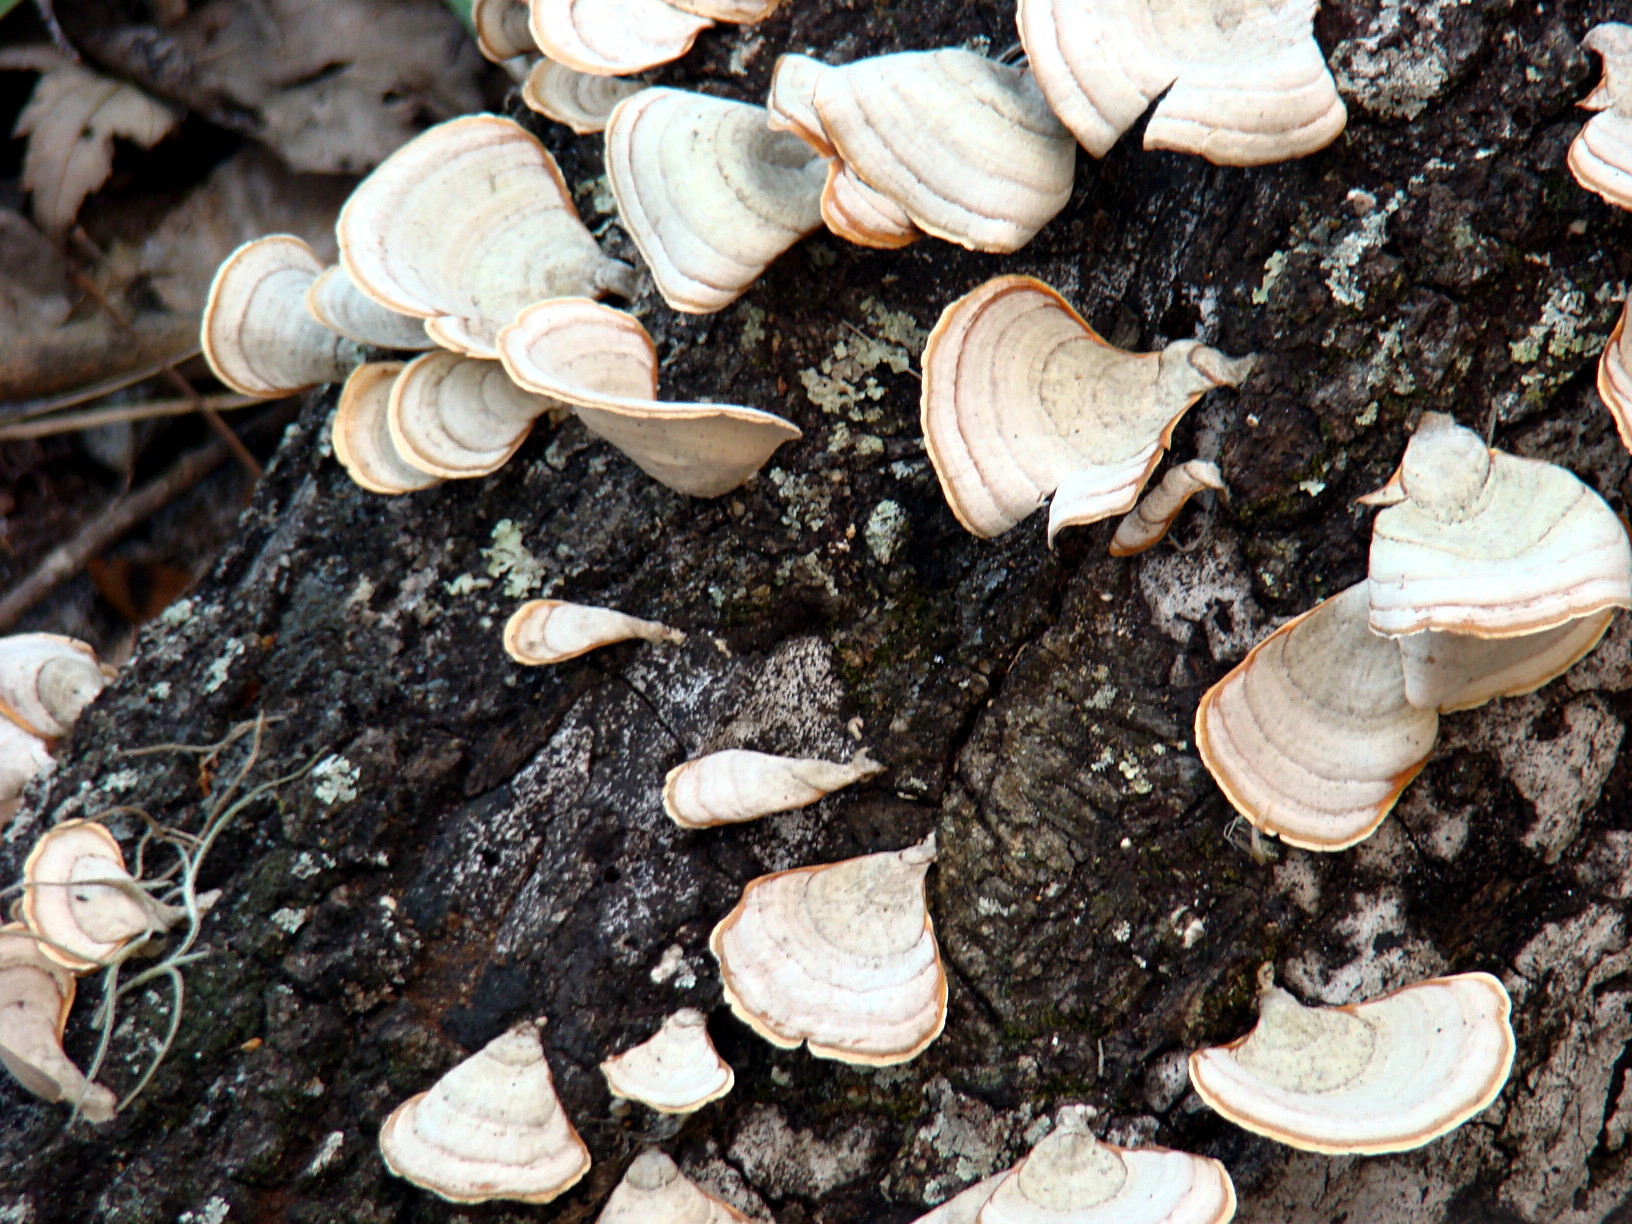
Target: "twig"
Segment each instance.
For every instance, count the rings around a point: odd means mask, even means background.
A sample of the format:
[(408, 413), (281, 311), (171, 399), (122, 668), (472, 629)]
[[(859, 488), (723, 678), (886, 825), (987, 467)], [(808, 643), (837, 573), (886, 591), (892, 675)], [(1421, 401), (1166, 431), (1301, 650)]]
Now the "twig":
[(167, 366), (176, 366), (199, 355), (201, 349), (195, 345), (142, 368), (101, 379), (90, 384), (57, 394), (8, 404), (0, 408), (0, 423), (29, 420), (61, 411), (115, 392), (156, 376)]
[(81, 58), (76, 49), (66, 36), (57, 19), (52, 0), (34, 0), (35, 6), (54, 45), (73, 63), (81, 63)]
[(164, 399), (129, 405), (122, 405), (57, 415), (0, 427), (0, 441), (30, 439), (89, 429), (111, 424), (207, 411), (230, 410), (272, 402), (255, 397), (234, 394), (181, 399)]

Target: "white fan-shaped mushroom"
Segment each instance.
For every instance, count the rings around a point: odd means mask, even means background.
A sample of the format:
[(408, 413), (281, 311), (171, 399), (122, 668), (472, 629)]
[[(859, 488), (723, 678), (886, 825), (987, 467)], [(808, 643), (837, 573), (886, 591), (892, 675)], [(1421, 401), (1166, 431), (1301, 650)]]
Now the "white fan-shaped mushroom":
[(48, 1101), (77, 1104), (80, 1114), (93, 1123), (105, 1123), (113, 1118), (117, 1100), (106, 1087), (89, 1082), (62, 1050), (62, 1036), (77, 988), (74, 975), (42, 954), (38, 942), (22, 923), (0, 926), (0, 1063), (30, 1092)]
[(820, 77), (837, 70), (809, 56), (789, 53), (779, 57), (773, 70), (772, 81), (767, 100), (768, 124), (773, 130), (794, 132), (825, 157), (834, 157), (835, 151), (824, 130), (813, 100)]
[(999, 1184), (977, 1216), (978, 1224), (1225, 1224), (1235, 1215), (1236, 1195), (1227, 1171), (1219, 1161), (1159, 1147), (1127, 1149), (1099, 1142), (1088, 1128), (1089, 1111), (1083, 1106), (1066, 1106), (1059, 1111), (1056, 1127)]
[(1220, 471), (1214, 463), (1192, 459), (1171, 469), (1156, 488), (1150, 491), (1120, 523), (1109, 547), (1111, 556), (1129, 556), (1145, 551), (1163, 539), (1189, 499), (1205, 490), (1222, 491), (1225, 487)]
[(1360, 582), (1275, 631), (1201, 698), (1195, 721), (1197, 746), (1204, 764), (1231, 804), (1257, 828), (1307, 850), (1340, 850), (1369, 837), (1426, 762), (1437, 735), (1437, 713), (1413, 707), (1406, 699), (1398, 646), (1368, 629), (1366, 584)]
[(37, 737), (53, 739), (66, 735), (85, 707), (98, 696), (107, 683), (111, 673), (104, 671), (90, 645), (70, 637), (46, 633), (27, 633), (0, 637), (0, 713)]
[(1611, 608), (1538, 633), (1515, 638), (1487, 639), (1429, 631), (1399, 637), (1405, 696), (1412, 705), (1422, 709), (1435, 709), (1442, 714), (1477, 707), (1495, 698), (1533, 692), (1566, 671), (1596, 646), (1616, 613)]
[(924, 842), (901, 851), (867, 855), (837, 863), (774, 873), (749, 882), (736, 908), (713, 929), (709, 946), (720, 966), (725, 998), (739, 1018), (774, 1045), (789, 1049), (805, 1042), (814, 1056), (865, 1065), (891, 1065), (913, 1059), (938, 1037), (945, 1023), (947, 984), (926, 903), (924, 878), (936, 852), (933, 834)]
[(637, 1156), (608, 1200), (596, 1224), (750, 1224), (748, 1218), (726, 1204), (701, 1190), (685, 1177), (671, 1159), (655, 1148)]
[(1535, 633), (1610, 607), (1632, 607), (1632, 546), (1620, 521), (1600, 497), (1562, 467), (1488, 449), (1480, 436), (1440, 414), (1428, 413), (1408, 445), (1400, 472), (1406, 499), (1379, 512), (1374, 525), (1368, 574), (1371, 628), (1390, 637), (1429, 629), (1485, 637), (1509, 637)]
[(468, 358), (450, 352), (432, 352), (406, 364), (391, 384), (388, 405), (388, 428), (394, 449), (410, 467), (444, 479), (479, 477), (497, 470), (521, 447), (538, 417), (565, 406), (516, 386), (497, 361)]
[(526, 0), (471, 0), (470, 16), (478, 47), (483, 57), (494, 63), (503, 63), (517, 56), (536, 53), (538, 49), (529, 29), (529, 10)]
[(857, 178), (896, 203), (921, 230), (975, 250), (1007, 252), (1019, 249), (1067, 204), (1072, 190), (1075, 144), (1044, 102), (1027, 72), (951, 47), (936, 51), (897, 53), (859, 61), (818, 76), (813, 103), (828, 139)]
[(517, 122), (496, 115), (472, 115), (433, 126), (394, 152), (355, 189), (340, 213), (337, 230), (342, 265), (361, 291), (391, 310), (426, 320), (427, 333), (443, 346), (470, 356), (493, 357), (495, 333), (527, 306), (544, 299), (632, 292), (631, 268), (603, 254), (579, 218), (566, 183), (549, 152)]
[(1253, 358), (1231, 359), (1194, 341), (1175, 342), (1159, 353), (1135, 354), (1116, 349), (1100, 338), (1053, 289), (1027, 276), (1005, 276), (989, 281), (947, 308), (930, 336), (923, 356), (922, 425), (926, 446), (949, 504), (964, 527), (983, 538), (1002, 534), (1024, 519), (1053, 494), (1048, 533), (1130, 511), (1166, 446), (1174, 426), (1194, 402), (1214, 386), (1240, 385), (1252, 368)]
[(835, 158), (828, 163), (827, 178), (820, 200), (822, 218), (831, 232), (858, 245), (878, 249), (899, 249), (916, 241), (923, 235), (907, 213), (886, 196), (870, 187), (852, 172), (844, 162)]
[(1377, 1154), (1415, 1149), (1459, 1126), (1492, 1103), (1508, 1079), (1515, 1048), (1508, 995), (1498, 979), (1480, 972), (1423, 981), (1364, 1004), (1331, 1008), (1307, 1008), (1261, 974), (1260, 1019), (1251, 1033), (1226, 1046), (1198, 1051), (1190, 1057), (1190, 1080), (1205, 1103), (1239, 1126), (1295, 1148), (1333, 1154)]
[(651, 1039), (599, 1064), (613, 1095), (638, 1101), (661, 1113), (677, 1114), (690, 1113), (729, 1093), (734, 1083), (734, 1071), (717, 1052), (708, 1034), (706, 1015), (690, 1007), (673, 1013)]
[(1600, 397), (1610, 412), (1622, 444), (1628, 451), (1632, 451), (1632, 339), (1628, 335), (1627, 323), (1632, 314), (1632, 296), (1623, 308), (1606, 346), (1600, 355), (1597, 376), (1597, 387)]
[(500, 356), (509, 374), (521, 387), (571, 403), (586, 427), (618, 448), (652, 477), (675, 491), (699, 497), (717, 497), (745, 482), (783, 442), (801, 437), (798, 427), (780, 417), (755, 409), (730, 405), (666, 403), (656, 401), (658, 363), (652, 339), (634, 317), (587, 300), (569, 299), (541, 303), (525, 311), (500, 334)]
[(1030, 65), (1049, 104), (1088, 151), (1099, 158), (1160, 98), (1145, 132), (1144, 147), (1199, 154), (1218, 164), (1255, 165), (1304, 156), (1326, 146), (1343, 131), (1347, 115), (1313, 32), (1316, 0), (1020, 0), (1017, 23)]
[(561, 1107), (539, 1035), (540, 1024), (521, 1023), (445, 1074), (430, 1090), (407, 1099), (390, 1114), (380, 1130), (379, 1147), (389, 1171), (452, 1202), (479, 1202), (496, 1199), (545, 1204), (575, 1184), (591, 1166), (590, 1154)]
[(547, 58), (541, 58), (530, 68), (522, 90), (523, 101), (530, 109), (568, 127), (578, 135), (603, 132), (612, 112), (620, 102), (646, 88), (642, 82), (580, 72)]
[(668, 815), (683, 828), (702, 828), (754, 820), (764, 816), (807, 806), (836, 790), (873, 777), (885, 770), (865, 749), (858, 751), (847, 764), (818, 760), (785, 757), (732, 748), (683, 763), (668, 772), (663, 790), (663, 805)]
[(598, 75), (626, 75), (668, 63), (688, 53), (698, 34), (712, 26), (715, 21), (661, 0), (530, 0), (530, 28), (534, 41), (545, 56), (580, 72)]
[(1009, 1174), (1010, 1170), (1004, 1170), (966, 1188), (925, 1215), (918, 1218), (912, 1224), (977, 1224), (979, 1213)]
[(336, 457), (357, 485), (371, 492), (394, 495), (421, 490), (439, 483), (441, 479), (409, 463), (398, 450), (391, 434), (389, 413), (392, 388), (405, 363), (383, 362), (361, 365), (344, 382), (331, 428), (331, 443)]
[(308, 312), (324, 328), (358, 342), (396, 350), (420, 350), (432, 348), (434, 343), (426, 333), (423, 320), (387, 309), (360, 291), (340, 265), (324, 269), (306, 290), (305, 303)]
[(7, 803), (18, 798), (32, 779), (55, 768), (55, 762), (44, 739), (29, 732), (6, 718), (0, 717), (0, 803)]
[(324, 266), (302, 239), (289, 235), (271, 235), (241, 245), (219, 266), (210, 288), (201, 323), (201, 347), (212, 370), (221, 381), (242, 394), (265, 398), (284, 397), (321, 383), (339, 380), (362, 359), (361, 349), (351, 341), (319, 324), (306, 310), (306, 293)]
[(826, 172), (824, 161), (799, 137), (771, 130), (763, 107), (664, 87), (642, 90), (616, 107), (606, 127), (606, 170), (625, 227), (645, 258), (660, 293), (673, 309), (691, 313), (714, 313), (735, 300), (782, 252), (821, 226), (821, 195)]
[(1622, 23), (1602, 23), (1589, 31), (1581, 46), (1601, 55), (1603, 70), (1601, 82), (1580, 105), (1599, 112), (1589, 120), (1571, 144), (1568, 155), (1568, 165), (1580, 185), (1622, 209), (1632, 209), (1632, 27)]
[(685, 633), (660, 623), (639, 619), (611, 609), (554, 600), (533, 600), (522, 605), (507, 622), (503, 636), (505, 652), (516, 662), (532, 667), (563, 662), (601, 647), (630, 639), (676, 644), (685, 641)]

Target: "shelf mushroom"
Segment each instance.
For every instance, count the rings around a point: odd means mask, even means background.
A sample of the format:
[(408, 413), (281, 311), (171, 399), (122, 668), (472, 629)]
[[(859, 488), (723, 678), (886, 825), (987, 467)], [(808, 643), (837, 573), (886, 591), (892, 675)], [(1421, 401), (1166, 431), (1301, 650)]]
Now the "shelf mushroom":
[(824, 157), (835, 158), (836, 152), (826, 133), (815, 107), (815, 93), (821, 78), (838, 70), (809, 56), (788, 52), (777, 58), (766, 105), (769, 126), (774, 130), (793, 132)]
[(46, 633), (26, 633), (0, 637), (0, 713), (31, 734), (49, 740), (67, 735), (85, 707), (98, 696), (114, 672), (100, 665), (91, 646), (71, 637)]
[(580, 72), (602, 75), (626, 75), (668, 63), (688, 53), (698, 34), (719, 22), (749, 24), (765, 20), (776, 10), (779, 0), (621, 0), (600, 0), (592, 5), (573, 0), (531, 0), (530, 27), (534, 41), (545, 55)]
[(673, 309), (689, 313), (713, 313), (735, 301), (779, 255), (822, 224), (821, 198), (827, 170), (823, 161), (802, 139), (769, 128), (765, 108), (668, 87), (642, 90), (617, 105), (606, 126), (606, 168), (621, 218), (649, 266), (659, 292)]
[(522, 605), (508, 620), (502, 637), (507, 655), (524, 666), (541, 666), (567, 661), (604, 646), (631, 639), (658, 643), (683, 644), (686, 634), (657, 622), (642, 620), (611, 609), (552, 600), (533, 600)]
[(526, 0), (471, 0), (470, 19), (480, 53), (490, 62), (502, 64), (518, 56), (536, 54), (538, 49), (529, 29), (530, 12)]
[(1597, 388), (1601, 399), (1610, 412), (1623, 447), (1632, 452), (1632, 339), (1628, 335), (1627, 323), (1632, 314), (1632, 297), (1623, 308), (1606, 346), (1600, 355), (1597, 376)]
[(13, 804), (33, 779), (54, 769), (55, 763), (46, 741), (5, 718), (0, 718), (0, 804)]
[(755, 409), (729, 405), (657, 402), (658, 359), (650, 336), (635, 317), (585, 299), (564, 299), (532, 305), (499, 334), (499, 353), (506, 370), (519, 386), (572, 404), (584, 425), (626, 454), (643, 471), (671, 489), (696, 497), (715, 497), (742, 485), (783, 442), (801, 437), (798, 427), (778, 416)]
[(1508, 1079), (1515, 1049), (1510, 1000), (1500, 981), (1486, 973), (1469, 973), (1423, 981), (1366, 1003), (1341, 1007), (1306, 1007), (1277, 985), (1267, 965), (1260, 975), (1260, 1020), (1249, 1034), (1228, 1045), (1192, 1053), (1189, 1066), (1191, 1083), (1207, 1105), (1241, 1127), (1298, 1149), (1331, 1154), (1378, 1154), (1411, 1150), (1453, 1130), (1494, 1102)]
[(580, 1180), (591, 1164), (589, 1152), (562, 1110), (540, 1039), (541, 1022), (521, 1022), (445, 1074), (429, 1091), (413, 1096), (393, 1110), (380, 1129), (379, 1148), (389, 1171), (451, 1202), (470, 1203), (501, 1199), (532, 1203), (548, 1203)]
[(615, 108), (620, 102), (646, 88), (642, 82), (579, 72), (547, 58), (540, 58), (530, 67), (522, 89), (522, 101), (530, 109), (570, 128), (575, 134), (584, 135), (602, 132)]
[(1446, 714), (1482, 705), (1495, 698), (1533, 692), (1565, 672), (1596, 647), (1616, 614), (1612, 608), (1540, 632), (1516, 638), (1486, 639), (1426, 630), (1396, 638), (1400, 649), (1405, 697), (1414, 707)]
[(400, 362), (365, 363), (350, 374), (343, 385), (331, 429), (331, 443), (336, 457), (357, 485), (373, 493), (396, 495), (421, 490), (440, 483), (440, 479), (408, 462), (396, 446), (391, 433), (389, 417), (391, 391), (405, 364)]
[(1329, 145), (1346, 127), (1346, 111), (1312, 28), (1317, 5), (1309, 0), (1263, 0), (1249, 5), (1227, 0), (1020, 0), (1016, 19), (1028, 61), (1050, 106), (1088, 152), (1100, 158), (1157, 102), (1144, 134), (1144, 147), (1197, 154), (1223, 165), (1257, 165), (1305, 156)]
[(81, 1115), (95, 1124), (110, 1121), (115, 1114), (116, 1100), (112, 1092), (100, 1084), (90, 1083), (62, 1050), (62, 1037), (76, 991), (75, 975), (43, 954), (39, 943), (23, 924), (13, 923), (0, 927), (0, 1062), (26, 1090), (47, 1101), (74, 1104)]
[(393, 449), (409, 467), (442, 479), (478, 478), (496, 471), (523, 445), (536, 421), (552, 411), (566, 412), (566, 406), (516, 386), (499, 363), (437, 350), (405, 364), (390, 385), (386, 420)]
[(710, 948), (720, 966), (725, 998), (737, 1016), (773, 1045), (791, 1049), (805, 1042), (813, 1055), (861, 1065), (892, 1065), (914, 1059), (938, 1037), (945, 1023), (947, 984), (925, 898), (925, 875), (936, 854), (934, 834), (923, 842), (900, 851), (866, 855), (836, 863), (775, 873), (750, 881), (735, 909), (712, 930)]
[(1573, 141), (1568, 152), (1568, 165), (1580, 185), (1622, 209), (1632, 209), (1632, 26), (1621, 23), (1602, 23), (1590, 30), (1582, 43), (1583, 48), (1601, 55), (1603, 70), (1601, 81), (1580, 105), (1596, 112)]
[(821, 195), (821, 215), (830, 232), (857, 245), (875, 249), (900, 249), (917, 241), (924, 234), (904, 210), (887, 196), (867, 185), (843, 162), (835, 158), (828, 163), (827, 179)]
[(308, 314), (323, 327), (357, 342), (389, 349), (416, 351), (434, 347), (434, 341), (426, 334), (423, 320), (389, 310), (361, 292), (342, 267), (334, 265), (321, 272), (308, 288), (304, 299)]
[(1132, 354), (1110, 346), (1050, 287), (1028, 276), (1005, 276), (989, 281), (945, 309), (924, 350), (921, 418), (926, 447), (949, 505), (965, 528), (982, 537), (998, 536), (1018, 524), (1052, 495), (1048, 534), (1130, 511), (1164, 451), (1176, 423), (1203, 394), (1217, 386), (1239, 386), (1251, 371), (1254, 358), (1231, 359), (1195, 341), (1177, 341), (1158, 353)]
[(668, 772), (663, 789), (663, 807), (670, 817), (683, 828), (703, 828), (751, 821), (772, 814), (805, 807), (839, 789), (881, 774), (885, 769), (864, 749), (856, 752), (849, 763), (787, 757), (730, 748), (683, 763)]
[(530, 304), (550, 298), (633, 294), (632, 269), (604, 254), (578, 216), (565, 180), (547, 150), (517, 122), (497, 115), (481, 114), (454, 119), (430, 128), (395, 151), (360, 183), (341, 210), (336, 229), (342, 266), (363, 293), (390, 310), (426, 320), (426, 331), (438, 344), (468, 356), (493, 358), (496, 332)]
[(1182, 509), (1193, 496), (1206, 490), (1223, 492), (1225, 488), (1221, 473), (1215, 464), (1200, 460), (1191, 460), (1171, 468), (1159, 485), (1144, 496), (1135, 508), (1119, 523), (1109, 548), (1110, 556), (1135, 555), (1152, 547), (1165, 537)]
[(609, 1197), (596, 1224), (750, 1224), (749, 1218), (700, 1189), (685, 1177), (670, 1158), (657, 1149), (649, 1149), (634, 1159), (622, 1180)]
[(663, 1114), (688, 1114), (729, 1093), (734, 1084), (734, 1069), (719, 1056), (707, 1032), (707, 1017), (697, 1009), (683, 1008), (667, 1018), (655, 1036), (599, 1064), (613, 1096), (640, 1102)]

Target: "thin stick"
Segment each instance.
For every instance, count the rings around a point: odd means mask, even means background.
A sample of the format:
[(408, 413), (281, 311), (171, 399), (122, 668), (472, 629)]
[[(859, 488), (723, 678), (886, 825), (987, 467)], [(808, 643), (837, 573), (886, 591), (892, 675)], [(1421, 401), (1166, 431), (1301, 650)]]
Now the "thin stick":
[(61, 414), (0, 427), (0, 441), (18, 440), (51, 436), (123, 422), (189, 414), (194, 412), (229, 410), (274, 402), (256, 397), (233, 394), (198, 397), (189, 399), (175, 398)]
[(189, 349), (177, 352), (168, 358), (139, 369), (107, 378), (60, 394), (9, 404), (0, 409), (0, 421), (10, 422), (34, 419), (99, 398), (156, 376), (167, 366), (176, 366), (199, 355), (200, 349), (196, 344)]

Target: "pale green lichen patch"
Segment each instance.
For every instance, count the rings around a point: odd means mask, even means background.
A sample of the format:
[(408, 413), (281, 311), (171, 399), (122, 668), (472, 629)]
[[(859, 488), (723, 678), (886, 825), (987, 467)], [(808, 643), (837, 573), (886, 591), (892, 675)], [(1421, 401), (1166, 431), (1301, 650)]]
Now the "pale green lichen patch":
[(905, 541), (909, 525), (907, 514), (899, 504), (892, 500), (884, 500), (877, 505), (869, 517), (864, 529), (864, 536), (868, 549), (877, 561), (886, 566), (892, 562)]
[(340, 755), (331, 754), (313, 766), (311, 773), (314, 795), (322, 805), (327, 807), (352, 801), (357, 797), (357, 787), (360, 777), (359, 768)]
[(511, 520), (505, 518), (495, 525), (491, 534), (492, 544), (481, 552), (487, 563), (487, 573), (490, 579), (502, 579), (504, 595), (513, 598), (521, 598), (541, 585), (546, 573), (546, 563), (532, 554), (523, 546), (521, 529)]
[(1543, 406), (1554, 392), (1572, 377), (1582, 362), (1598, 355), (1606, 345), (1608, 331), (1618, 309), (1621, 286), (1607, 285), (1591, 297), (1564, 274), (1555, 272), (1538, 318), (1527, 327), (1524, 333), (1509, 342), (1509, 353), (1516, 365), (1531, 367), (1519, 376), (1519, 388), (1496, 397), (1501, 419), (1511, 420), (1526, 410)]
[(1359, 280), (1359, 264), (1368, 253), (1381, 247), (1386, 240), (1388, 222), (1405, 202), (1404, 191), (1396, 191), (1386, 204), (1374, 204), (1351, 226), (1326, 248), (1320, 263), (1326, 284), (1334, 299), (1340, 303), (1355, 308), (1363, 307), (1367, 295)]
[(742, 311), (743, 319), (743, 329), (741, 338), (743, 346), (754, 346), (763, 341), (766, 335), (767, 314), (761, 309), (751, 304), (745, 304)]
[(801, 369), (799, 378), (810, 400), (826, 414), (842, 416), (853, 422), (877, 423), (883, 419), (882, 410), (876, 405), (888, 392), (874, 372), (882, 368), (896, 375), (909, 372), (914, 358), (921, 352), (928, 333), (907, 313), (887, 310), (874, 299), (866, 299), (860, 306), (869, 328), (849, 331), (834, 344), (831, 355), (814, 368)]
[(1259, 286), (1251, 293), (1251, 302), (1256, 305), (1264, 305), (1268, 303), (1271, 291), (1284, 274), (1288, 261), (1288, 254), (1284, 251), (1276, 251), (1269, 256), (1264, 265), (1264, 275)]

